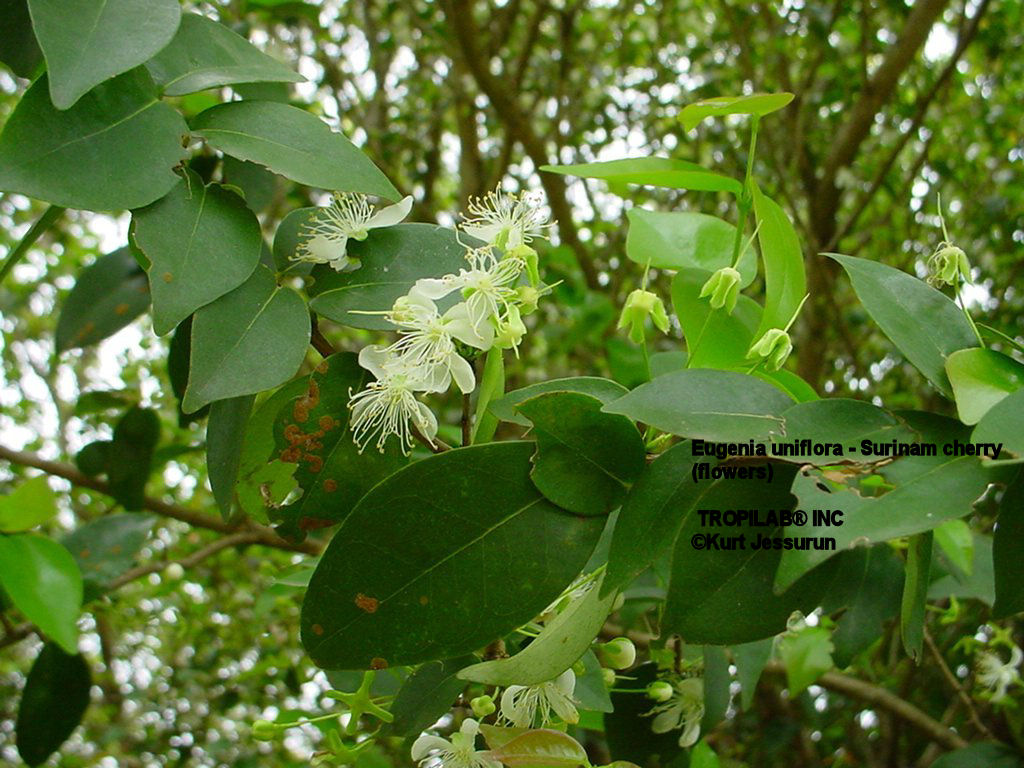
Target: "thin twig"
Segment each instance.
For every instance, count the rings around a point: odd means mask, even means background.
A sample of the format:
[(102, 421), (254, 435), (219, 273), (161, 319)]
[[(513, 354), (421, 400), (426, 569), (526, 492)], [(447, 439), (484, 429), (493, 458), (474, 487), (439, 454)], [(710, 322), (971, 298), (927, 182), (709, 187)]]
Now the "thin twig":
[(935, 643), (928, 629), (924, 627), (924, 638), (929, 650), (936, 662), (946, 681), (954, 691), (965, 706), (971, 722), (981, 735), (990, 740), (995, 738), (991, 732), (981, 720), (971, 699), (948, 666), (940, 650)]

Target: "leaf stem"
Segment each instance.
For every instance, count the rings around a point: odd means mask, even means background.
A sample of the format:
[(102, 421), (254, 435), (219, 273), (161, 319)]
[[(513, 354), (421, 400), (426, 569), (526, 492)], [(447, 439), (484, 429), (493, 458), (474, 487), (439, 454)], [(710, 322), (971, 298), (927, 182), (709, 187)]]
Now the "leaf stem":
[(760, 119), (759, 115), (754, 115), (751, 124), (751, 132), (742, 194), (739, 203), (739, 210), (736, 234), (734, 240), (731, 266), (735, 269), (741, 255), (741, 249), (742, 237), (747, 217), (752, 206), (752, 195), (750, 186), (753, 174), (753, 164), (756, 151), (756, 145)]
[(59, 206), (51, 205), (41, 215), (14, 249), (10, 251), (0, 268), (0, 284), (5, 279), (7, 275), (17, 264), (41, 235), (45, 233), (66, 209)]

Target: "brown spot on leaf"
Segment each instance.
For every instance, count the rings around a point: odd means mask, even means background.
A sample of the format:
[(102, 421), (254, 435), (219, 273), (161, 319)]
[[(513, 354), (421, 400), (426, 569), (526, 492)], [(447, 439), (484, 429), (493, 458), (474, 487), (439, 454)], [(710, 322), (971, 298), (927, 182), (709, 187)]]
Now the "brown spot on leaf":
[(337, 424), (333, 418), (328, 415), (323, 415), (319, 420), (319, 425), (320, 429), (326, 432), (334, 428)]
[(370, 665), (371, 670), (382, 670), (388, 668), (388, 663), (385, 658), (376, 657), (371, 660)]
[(173, 281), (173, 276), (171, 272), (166, 272), (162, 274), (162, 278), (165, 283), (169, 283)]
[(429, 599), (426, 595), (422, 595), (421, 597), (420, 595), (419, 601), (420, 605), (425, 606), (429, 603)]
[(371, 614), (376, 612), (380, 603), (376, 598), (370, 597), (361, 593), (358, 593), (354, 601), (357, 607), (366, 612)]
[(335, 492), (338, 487), (337, 482), (333, 479), (328, 479), (324, 481), (323, 486), (325, 492), (330, 493)]
[(120, 316), (126, 314), (130, 307), (129, 303), (118, 303), (114, 308), (114, 313)]
[(88, 549), (84, 549), (80, 551), (80, 557), (83, 558), (89, 558), (91, 554), (90, 550)]
[(329, 369), (329, 365), (327, 361), (323, 360), (316, 366), (315, 371), (321, 374), (326, 374)]
[(313, 624), (311, 627), (312, 632), (316, 635), (319, 636), (323, 635), (324, 631), (323, 627), (319, 624)]
[(302, 516), (298, 523), (300, 530), (307, 531), (329, 527), (334, 524), (333, 520), (308, 516)]

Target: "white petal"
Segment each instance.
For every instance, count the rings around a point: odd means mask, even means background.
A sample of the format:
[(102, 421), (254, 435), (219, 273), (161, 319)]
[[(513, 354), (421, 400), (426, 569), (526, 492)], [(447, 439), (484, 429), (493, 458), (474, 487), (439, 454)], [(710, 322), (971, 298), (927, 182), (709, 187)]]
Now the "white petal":
[(417, 738), (412, 747), (411, 752), (411, 756), (414, 761), (418, 761), (428, 756), (429, 753), (436, 750), (444, 750), (451, 747), (451, 743), (447, 740), (435, 735), (427, 734), (423, 734)]
[(446, 391), (451, 385), (451, 373), (446, 363), (437, 363), (422, 366), (416, 370), (415, 382), (412, 386), (413, 391), (425, 393), (438, 393)]
[(666, 733), (680, 727), (683, 714), (683, 710), (682, 706), (677, 705), (671, 707), (657, 715), (652, 722), (651, 729), (655, 734), (659, 734)]
[(416, 425), (427, 440), (432, 442), (436, 436), (438, 429), (438, 423), (436, 417), (430, 409), (423, 403), (417, 401), (416, 405), (418, 413), (415, 419)]
[(328, 263), (345, 257), (347, 238), (344, 234), (332, 237), (321, 234), (317, 234), (304, 243), (300, 250), (306, 254), (306, 260), (313, 261), (317, 263)]
[(692, 718), (686, 725), (679, 738), (679, 746), (686, 748), (691, 747), (698, 741), (700, 732), (700, 718)]
[(557, 689), (567, 696), (572, 696), (576, 683), (576, 677), (573, 670), (569, 668), (559, 675), (553, 682)]
[(454, 306), (447, 311), (443, 317), (445, 324), (445, 328), (451, 336), (468, 345), (481, 350), (486, 350), (493, 346), (494, 334), (494, 329), (491, 323), (481, 324), (479, 328), (475, 328), (470, 318), (467, 304), (463, 302)]
[(372, 215), (365, 223), (365, 229), (371, 229), (392, 226), (401, 222), (409, 215), (414, 199), (410, 196), (406, 196), (399, 203), (383, 208)]
[(385, 366), (394, 360), (391, 355), (387, 353), (386, 348), (380, 345), (370, 345), (365, 347), (360, 351), (358, 359), (359, 365), (368, 370), (378, 379), (382, 379), (385, 375)]
[(472, 365), (459, 355), (453, 354), (450, 359), (450, 368), (452, 376), (460, 390), (465, 394), (471, 393), (475, 388), (476, 384), (474, 371)]
[(488, 243), (493, 244), (504, 228), (503, 226), (496, 224), (471, 224), (467, 223), (462, 225), (463, 231), (470, 236)]
[(475, 737), (479, 731), (479, 725), (478, 721), (472, 718), (466, 718), (463, 722), (460, 728), (460, 732), (468, 736)]
[(461, 288), (464, 282), (454, 275), (447, 278), (424, 278), (416, 281), (410, 295), (414, 293), (420, 296), (435, 300), (440, 299)]
[(567, 723), (577, 723), (579, 720), (579, 714), (569, 697), (556, 692), (548, 698), (551, 707), (560, 718)]

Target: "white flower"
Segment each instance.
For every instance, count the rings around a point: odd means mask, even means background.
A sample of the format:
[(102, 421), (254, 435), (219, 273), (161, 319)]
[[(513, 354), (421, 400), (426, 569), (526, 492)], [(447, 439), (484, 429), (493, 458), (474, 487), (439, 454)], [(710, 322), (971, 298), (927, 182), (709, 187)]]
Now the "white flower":
[(348, 239), (365, 240), (370, 229), (386, 227), (397, 224), (408, 216), (412, 205), (412, 196), (405, 197), (399, 203), (382, 209), (374, 213), (366, 195), (341, 192), (335, 192), (329, 206), (318, 211), (300, 233), (306, 238), (299, 246), (293, 260), (328, 264), (337, 271), (358, 267), (358, 261), (348, 257), (346, 251)]
[(479, 724), (475, 719), (467, 718), (462, 724), (459, 731), (453, 734), (450, 741), (436, 735), (424, 734), (419, 736), (412, 746), (411, 753), (412, 759), (421, 765), (428, 762), (437, 768), (501, 768), (501, 763), (492, 757), (488, 751), (476, 750), (475, 745), (476, 736), (479, 730)]
[[(354, 440), (362, 451), (373, 437), (377, 436), (376, 448), (383, 450), (389, 435), (398, 436), (403, 453), (409, 454), (413, 437), (410, 421), (428, 441), (433, 441), (438, 427), (436, 417), (425, 404), (416, 399), (414, 392), (444, 391), (449, 384), (424, 379), (422, 370), (409, 367), (387, 354), (386, 350), (378, 346), (368, 346), (360, 352), (359, 363), (377, 377), (365, 389), (351, 396), (348, 407), (351, 411), (350, 423)], [(435, 367), (429, 374), (438, 373)]]
[(1021, 678), (1017, 669), (1024, 658), (1024, 653), (1019, 646), (1013, 645), (1008, 663), (1004, 663), (998, 654), (988, 651), (984, 651), (979, 654), (978, 663), (978, 681), (984, 686), (992, 690), (993, 694), (991, 699), (995, 703), (1006, 697), (1007, 689), (1010, 685), (1021, 683)]
[(505, 690), (501, 698), (501, 717), (516, 727), (532, 727), (539, 714), (541, 727), (548, 724), (557, 716), (567, 723), (576, 723), (580, 719), (572, 698), (576, 680), (574, 672), (570, 668), (553, 680), (531, 686), (512, 685)]
[(440, 299), (457, 290), (461, 290), (470, 322), (477, 333), (483, 333), (482, 328), (490, 319), (496, 322), (506, 314), (510, 304), (519, 298), (515, 286), (525, 266), (523, 261), (517, 257), (496, 258), (489, 248), (470, 249), (466, 256), (471, 265), (469, 270), (462, 269), (458, 275), (450, 275), (437, 279), (428, 278), (417, 281), (413, 290), (420, 295), (435, 300)]
[(652, 725), (652, 731), (658, 735), (682, 728), (678, 743), (682, 747), (689, 747), (696, 743), (699, 737), (700, 725), (704, 715), (704, 699), (703, 682), (701, 678), (686, 678), (675, 683), (673, 695), (668, 701), (653, 708), (647, 715), (655, 715)]
[(467, 208), (471, 217), (462, 224), (463, 231), (470, 235), (507, 252), (516, 250), (529, 243), (542, 229), (551, 226), (541, 209), (540, 195), (527, 194), (515, 195), (494, 190), (482, 198), (470, 198)]
[[(399, 328), (400, 339), (385, 349), (388, 354), (400, 359), (411, 368), (439, 368), (448, 379), (454, 378), (461, 391), (468, 395), (475, 387), (475, 376), (471, 364), (457, 353), (454, 339), (459, 338), (471, 343), (480, 339), (463, 313), (450, 311), (441, 316), (434, 301), (414, 292), (397, 300), (391, 312), (386, 315), (387, 320)], [(437, 376), (426, 374), (422, 377), (432, 381)]]

